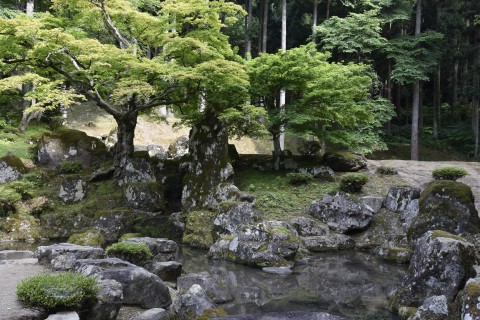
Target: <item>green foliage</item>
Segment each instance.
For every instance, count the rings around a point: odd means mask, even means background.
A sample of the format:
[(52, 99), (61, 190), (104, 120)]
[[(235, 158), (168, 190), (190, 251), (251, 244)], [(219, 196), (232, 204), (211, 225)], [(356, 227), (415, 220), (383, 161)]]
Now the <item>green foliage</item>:
[(79, 173), (81, 170), (82, 172), (82, 165), (80, 161), (62, 161), (59, 166), (59, 170), (61, 173), (68, 174)]
[(107, 247), (106, 252), (107, 256), (111, 257), (115, 257), (132, 263), (137, 265), (142, 266), (152, 258), (152, 254), (145, 243), (141, 243), (123, 242), (119, 242)]
[(22, 159), (30, 159), (34, 158), (32, 147), (32, 142), (36, 142), (39, 136), (40, 136), (49, 129), (42, 125), (39, 126), (35, 125), (30, 125), (24, 133), (19, 132), (17, 129), (9, 127), (3, 130), (0, 130), (0, 155), (10, 152), (14, 154), (18, 157)]
[(397, 175), (398, 173), (398, 172), (395, 168), (387, 166), (379, 166), (381, 167), (377, 168), (377, 172), (378, 174), (387, 175)]
[(305, 173), (287, 173), (286, 176), (286, 180), (289, 184), (294, 185), (304, 185), (309, 183), (313, 180), (313, 176), (311, 174)]
[(360, 192), (363, 187), (368, 181), (369, 180), (368, 176), (362, 173), (348, 173), (344, 175), (343, 175), (340, 180), (340, 188), (342, 191), (349, 192), (357, 193)]
[(462, 168), (451, 166), (449, 167), (445, 167), (436, 169), (432, 171), (432, 175), (435, 180), (450, 180), (455, 181), (467, 175), (468, 175), (468, 171)]
[(58, 310), (68, 310), (70, 309), (79, 310), (95, 302), (98, 291), (95, 279), (79, 274), (67, 272), (62, 273), (42, 274), (25, 279), (17, 285), (17, 295), (18, 299), (25, 302), (34, 307), (40, 307), (51, 311)]

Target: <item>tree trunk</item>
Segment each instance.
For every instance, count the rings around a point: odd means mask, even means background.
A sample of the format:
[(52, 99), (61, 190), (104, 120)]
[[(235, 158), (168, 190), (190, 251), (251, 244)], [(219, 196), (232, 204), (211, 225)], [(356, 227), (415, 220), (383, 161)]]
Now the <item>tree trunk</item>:
[(32, 0), (27, 0), (26, 5), (26, 15), (32, 17), (34, 12), (34, 1)]
[(282, 151), (280, 143), (280, 133), (275, 132), (274, 134), (273, 132), (273, 144), (274, 148), (273, 155), (273, 166), (275, 171), (281, 170), (280, 169), (280, 164), (282, 156)]
[(452, 100), (451, 111), (452, 117), (456, 115), (458, 96), (458, 85), (459, 65), (459, 61), (458, 57), (456, 57), (454, 62), (453, 79), (453, 87)]
[(437, 140), (439, 136), (440, 121), (441, 99), (441, 70), (440, 66), (439, 66), (435, 74), (434, 79), (434, 104), (433, 125), (433, 137), (436, 141)]
[(473, 89), (474, 87), (472, 101), (473, 116), (474, 122), (473, 124), (474, 128), (473, 133), (474, 131), (474, 138), (475, 144), (474, 157), (478, 159), (479, 145), (479, 111), (480, 77), (480, 47), (479, 49), (480, 41), (480, 28), (477, 28), (475, 36), (475, 41), (476, 49), (474, 61), (473, 80)]
[[(419, 160), (418, 147), (418, 128), (419, 124), (420, 94), (420, 80), (416, 80), (414, 86), (413, 94), (412, 113), (412, 120), (411, 143), (411, 160)], [(422, 16), (421, 0), (417, 0), (416, 12), (415, 35), (418, 36), (421, 31), (421, 14)]]
[[(313, 7), (312, 32), (313, 34), (315, 31), (315, 27), (317, 26), (318, 22), (318, 0), (314, 0)], [(314, 36), (312, 39), (313, 44), (314, 43), (316, 43), (316, 39)]]
[(268, 28), (268, 12), (269, 14), (268, 6), (269, 0), (263, 0), (264, 5), (263, 10), (262, 38), (262, 45), (261, 52), (265, 53), (267, 52)]
[[(286, 52), (286, 48), (287, 42), (286, 38), (287, 36), (287, 0), (282, 0), (282, 19), (281, 42), (282, 52)], [(280, 112), (283, 117), (285, 114), (286, 92), (283, 88), (280, 92)], [(285, 150), (285, 128), (283, 124), (280, 129), (280, 148), (282, 151)]]
[(134, 151), (134, 142), (135, 130), (137, 123), (137, 114), (136, 113), (128, 115), (125, 115), (119, 118), (115, 118), (117, 125), (117, 138), (118, 140), (115, 146), (114, 159), (114, 165), (115, 171), (114, 178), (118, 180), (125, 176), (127, 166), (129, 162), (133, 157)]
[(330, 12), (331, 0), (327, 0), (326, 11), (326, 19), (328, 20), (330, 17)]
[(247, 13), (246, 22), (246, 29), (245, 50), (245, 59), (248, 60), (251, 58), (251, 53), (252, 41), (251, 36), (253, 8), (253, 0), (248, 0), (247, 9), (248, 15)]

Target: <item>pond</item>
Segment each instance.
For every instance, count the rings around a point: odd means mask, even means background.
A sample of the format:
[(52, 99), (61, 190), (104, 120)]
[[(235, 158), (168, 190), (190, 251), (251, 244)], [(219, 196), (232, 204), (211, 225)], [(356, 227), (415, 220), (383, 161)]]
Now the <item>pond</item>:
[(236, 314), (267, 312), (296, 311), (309, 311), (326, 312), (344, 317), (348, 319), (398, 319), (387, 310), (387, 296), (400, 282), (407, 272), (407, 266), (388, 263), (368, 254), (355, 252), (337, 252), (316, 254), (308, 264), (296, 267), (293, 274), (287, 275), (278, 275), (266, 273), (258, 269), (218, 260), (207, 260), (205, 251), (193, 250), (185, 247), (180, 259), (184, 266), (184, 271), (188, 273), (207, 271), (230, 292), (235, 299), (231, 302), (221, 306), (231, 315)]

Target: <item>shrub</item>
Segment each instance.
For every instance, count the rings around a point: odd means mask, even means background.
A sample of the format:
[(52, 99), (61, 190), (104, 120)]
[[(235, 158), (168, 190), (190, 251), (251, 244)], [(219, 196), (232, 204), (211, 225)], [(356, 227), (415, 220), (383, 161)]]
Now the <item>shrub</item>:
[(146, 244), (142, 243), (124, 242), (119, 242), (109, 246), (106, 250), (106, 254), (110, 257), (115, 257), (132, 263), (141, 266), (145, 265), (152, 257), (152, 253), (148, 248)]
[(303, 185), (307, 184), (313, 180), (313, 176), (311, 174), (305, 173), (289, 173), (286, 175), (286, 179), (289, 184), (294, 185)]
[(377, 173), (379, 174), (386, 175), (394, 175), (398, 174), (398, 172), (395, 168), (387, 166), (381, 166), (377, 169)]
[(27, 303), (35, 307), (41, 307), (50, 310), (80, 309), (92, 303), (96, 300), (98, 289), (95, 279), (79, 274), (68, 272), (60, 272), (62, 273), (44, 274), (37, 275), (26, 279), (20, 282), (17, 286), (17, 295), (18, 299)]
[(64, 161), (60, 163), (59, 167), (59, 171), (62, 173), (67, 174), (71, 174), (80, 172), (82, 169), (81, 162), (79, 161)]
[(456, 180), (465, 176), (469, 174), (468, 173), (465, 169), (451, 166), (453, 167), (445, 167), (436, 169), (432, 171), (432, 175), (435, 180), (451, 180), (456, 181)]
[(343, 191), (348, 192), (352, 192), (356, 193), (361, 191), (362, 187), (366, 184), (368, 180), (368, 176), (364, 174), (360, 173), (348, 173), (344, 175), (343, 175), (340, 180), (340, 189)]

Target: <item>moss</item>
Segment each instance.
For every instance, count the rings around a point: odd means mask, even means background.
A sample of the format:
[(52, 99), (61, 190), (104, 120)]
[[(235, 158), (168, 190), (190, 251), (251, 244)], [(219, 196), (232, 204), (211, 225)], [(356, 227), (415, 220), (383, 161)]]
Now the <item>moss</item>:
[(201, 211), (194, 211), (188, 213), (186, 226), (185, 232), (182, 239), (184, 243), (193, 247), (207, 249), (214, 243), (212, 234), (213, 222), (217, 215), (217, 212), (203, 210)]
[(121, 242), (126, 240), (132, 238), (142, 237), (142, 234), (138, 233), (128, 233), (124, 234), (120, 237), (118, 241)]
[(438, 195), (441, 197), (448, 197), (453, 198), (464, 204), (472, 204), (474, 201), (474, 197), (471, 188), (467, 185), (462, 183), (449, 180), (439, 180), (431, 183), (424, 191), (420, 197), (420, 206), (422, 207), (425, 200), (429, 195)]
[(82, 165), (80, 161), (64, 161), (60, 163), (59, 167), (59, 171), (62, 173), (66, 174), (79, 173), (82, 169)]
[(393, 247), (385, 247), (383, 248), (382, 248), (385, 253), (386, 251), (386, 255), (381, 255), (384, 260), (400, 263), (408, 263), (410, 260), (413, 251), (407, 248)]
[(476, 282), (474, 282), (466, 285), (465, 290), (466, 293), (469, 297), (474, 298), (475, 301), (477, 297), (480, 297), (480, 283)]
[(6, 163), (7, 165), (16, 169), (21, 173), (26, 173), (27, 171), (27, 169), (23, 163), (21, 159), (11, 154), (7, 154), (0, 158), (0, 161), (2, 161)]
[(432, 232), (431, 239), (433, 240), (439, 238), (448, 238), (460, 241), (466, 242), (467, 241), (463, 238), (459, 236), (454, 235), (442, 230), (433, 230)]
[(153, 256), (147, 245), (145, 243), (123, 242), (119, 242), (107, 247), (106, 252), (107, 256), (111, 257), (115, 257), (132, 263), (141, 266), (145, 265)]
[(90, 246), (97, 246), (97, 247), (101, 246), (105, 244), (105, 239), (101, 232), (97, 230), (91, 229), (89, 229), (84, 232), (75, 234), (69, 237), (68, 241), (67, 242), (79, 245)]
[(223, 317), (228, 315), (227, 314), (225, 310), (220, 307), (217, 308), (209, 309), (208, 309), (203, 312), (197, 319), (198, 320), (207, 320), (219, 317)]
[(242, 204), (242, 202), (236, 201), (223, 201), (219, 204), (219, 208), (221, 212), (226, 212), (230, 210), (234, 207), (240, 204)]
[(398, 312), (401, 319), (408, 319), (413, 316), (414, 316), (418, 309), (413, 307), (401, 307)]
[[(47, 141), (53, 138), (59, 139), (65, 146), (69, 146), (81, 144), (87, 146), (92, 154), (106, 154), (107, 151), (106, 146), (97, 139), (93, 137), (88, 136), (85, 132), (71, 129), (61, 128), (54, 132), (47, 134), (42, 138)], [(91, 149), (93, 145), (95, 148)]]

